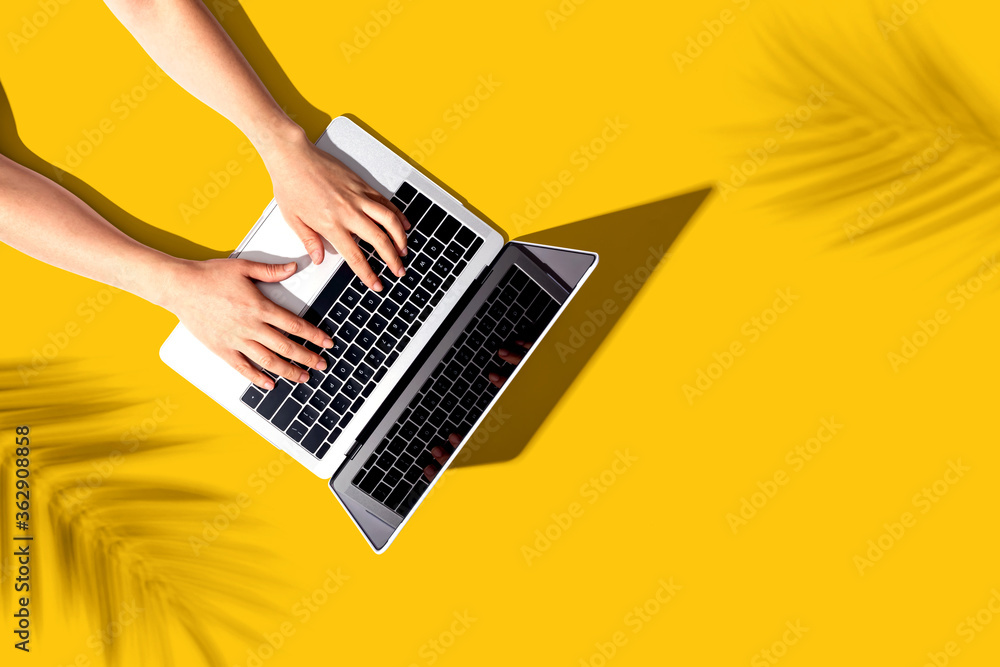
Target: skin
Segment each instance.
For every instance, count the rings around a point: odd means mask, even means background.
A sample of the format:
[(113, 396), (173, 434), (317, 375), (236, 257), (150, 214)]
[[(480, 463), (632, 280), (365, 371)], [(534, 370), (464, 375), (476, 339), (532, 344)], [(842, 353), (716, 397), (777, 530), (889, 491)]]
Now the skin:
[[(323, 332), (264, 298), (253, 281), (278, 282), (294, 275), (294, 264), (283, 266), (228, 259), (200, 261), (180, 260), (140, 244), (120, 232), (75, 196), (41, 176), (0, 155), (0, 240), (44, 262), (128, 291), (173, 312), (198, 339), (248, 379), (266, 390), (274, 384), (254, 363), (294, 382), (307, 381), (308, 374), (285, 358), (322, 371), (326, 364), (318, 355), (286, 339), (282, 331), (327, 348), (333, 344)], [(406, 231), (410, 226), (398, 209), (336, 159), (315, 147), (275, 102), (247, 62), (204, 5), (197, 0), (108, 0), (106, 4), (159, 66), (182, 87), (235, 124), (254, 145), (270, 174), (278, 207), (315, 264), (323, 262), (325, 237), (367, 286), (380, 292), (383, 288), (352, 235), (368, 241), (397, 276), (406, 273), (400, 257), (406, 255)]]

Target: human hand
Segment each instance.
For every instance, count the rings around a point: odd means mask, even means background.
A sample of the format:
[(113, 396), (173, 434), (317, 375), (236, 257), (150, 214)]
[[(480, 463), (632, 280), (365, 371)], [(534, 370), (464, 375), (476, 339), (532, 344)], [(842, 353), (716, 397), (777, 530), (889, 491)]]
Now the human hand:
[(292, 341), (280, 332), (286, 332), (324, 348), (331, 348), (334, 344), (327, 334), (266, 298), (252, 281), (278, 282), (294, 275), (296, 264), (267, 264), (237, 259), (215, 259), (204, 261), (178, 260), (168, 272), (168, 286), (161, 305), (175, 314), (192, 334), (227, 363), (256, 385), (266, 390), (274, 388), (271, 378), (254, 366), (252, 362), (295, 383), (309, 380), (308, 372), (288, 361), (298, 362), (309, 368), (324, 370), (327, 364), (319, 355)]
[(367, 286), (377, 291), (382, 291), (382, 285), (351, 233), (370, 243), (396, 276), (402, 276), (405, 272), (401, 258), (407, 254), (405, 231), (411, 227), (398, 208), (337, 159), (312, 144), (300, 130), (289, 137), (274, 141), (265, 153), (265, 162), (272, 179), (276, 202), (284, 218), (300, 239), (315, 265), (324, 260), (323, 237), (328, 240)]

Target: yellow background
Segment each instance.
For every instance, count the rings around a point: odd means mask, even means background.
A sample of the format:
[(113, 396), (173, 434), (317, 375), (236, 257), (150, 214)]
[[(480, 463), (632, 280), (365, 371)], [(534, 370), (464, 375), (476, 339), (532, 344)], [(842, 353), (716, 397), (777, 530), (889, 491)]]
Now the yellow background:
[[(179, 406), (153, 435), (192, 443), (125, 460), (120, 474), (208, 487), (226, 504), (245, 493), (253, 502), (209, 548), (239, 568), (252, 563), (276, 579), (228, 582), (271, 601), (265, 613), (236, 596), (206, 587), (203, 599), (248, 625), (248, 636), (206, 619), (225, 665), (240, 665), (286, 622), (295, 630), (263, 664), (601, 664), (597, 647), (622, 631), (627, 639), (608, 664), (755, 665), (797, 620), (809, 630), (777, 661), (784, 665), (922, 665), (953, 640), (960, 650), (953, 665), (994, 665), (1000, 654), (1000, 619), (992, 620), (966, 644), (957, 626), (984, 607), (1000, 583), (996, 521), (1000, 459), (996, 452), (997, 280), (958, 311), (946, 296), (995, 251), (995, 210), (970, 221), (979, 235), (942, 234), (887, 250), (864, 240), (845, 245), (842, 223), (874, 195), (791, 214), (761, 202), (783, 196), (789, 181), (777, 176), (787, 156), (781, 151), (731, 197), (711, 196), (525, 452), (512, 462), (452, 470), (386, 554), (375, 557), (320, 479), (279, 457), (278, 452), (163, 365), (156, 351), (177, 320), (172, 315), (120, 291), (57, 358), (75, 361), (79, 391), (115, 386), (138, 405), (106, 418), (109, 430), (124, 433), (151, 414), (159, 397)], [(795, 33), (833, 45), (831, 53), (861, 73), (887, 54), (877, 23), (893, 6), (848, 0), (823, 9), (803, 2), (585, 2), (553, 29), (546, 15), (559, 2), (453, 3), (412, 0), (348, 63), (340, 47), (387, 2), (281, 3), (247, 0), (243, 7), (286, 74), (309, 102), (333, 116), (351, 111), (411, 155), (440, 126), (448, 136), (421, 164), (514, 236), (696, 189), (726, 178), (809, 94), (810, 80), (787, 78), (788, 66), (766, 46), (777, 35)], [(234, 247), (270, 199), (270, 182), (260, 161), (240, 154), (240, 132), (167, 80), (122, 121), (111, 112), (111, 102), (141, 82), (150, 61), (102, 4), (70, 0), (15, 53), (6, 36), (0, 46), (0, 73), (24, 144), (50, 163), (65, 164), (68, 149), (109, 116), (116, 127), (72, 173), (141, 220), (222, 251)], [(4, 360), (17, 365), (43, 347), (102, 287), (0, 248)], [(987, 3), (927, 1), (890, 39), (930, 34), (991, 100), (996, 100), (996, 7)], [(5, 612), (3, 660), (35, 665), (102, 664), (85, 640), (94, 628), (82, 605), (61, 588), (42, 539), (39, 576), (46, 576), (30, 657), (13, 650)], [(628, 127), (527, 229), (514, 229), (512, 219), (611, 117)], [(681, 391), (735, 341), (748, 342), (740, 328), (771, 305), (779, 288), (800, 297), (692, 406)], [(887, 357), (942, 307), (951, 317), (909, 363), (894, 371)], [(726, 518), (780, 469), (791, 479), (735, 534)], [(233, 158), (242, 170), (201, 213), (185, 222), (180, 209)], [(502, 83), (457, 130), (442, 120), (448, 108), (473, 93), (481, 75)], [(726, 8), (736, 18), (681, 72), (673, 57)], [(826, 417), (844, 426), (799, 472), (785, 460), (786, 453), (815, 435)], [(917, 523), (861, 575), (855, 562), (906, 511)], [(638, 460), (593, 503), (580, 490), (627, 449)], [(574, 501), (584, 513), (529, 564), (523, 552)], [(960, 460), (970, 470), (925, 514), (912, 500)], [(637, 631), (625, 618), (670, 579), (683, 588)], [(330, 568), (350, 577), (304, 622), (294, 605), (323, 585)], [(0, 33), (17, 32), (40, 7), (34, 0), (7, 0), (0, 18)], [(441, 655), (427, 650), (465, 611), (477, 620)], [(197, 664), (199, 651), (176, 629), (169, 634), (177, 664)], [(975, 175), (997, 169), (996, 143), (964, 158)], [(259, 494), (254, 471), (271, 463), (282, 470)], [(770, 93), (774, 80), (800, 91), (797, 103)], [(201, 567), (184, 539), (179, 554), (180, 569)], [(130, 647), (123, 664), (157, 664)]]

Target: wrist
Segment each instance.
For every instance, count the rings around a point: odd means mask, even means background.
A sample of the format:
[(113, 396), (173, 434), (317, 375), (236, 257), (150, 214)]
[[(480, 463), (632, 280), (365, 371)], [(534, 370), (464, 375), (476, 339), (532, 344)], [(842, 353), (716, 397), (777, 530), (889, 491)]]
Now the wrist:
[(279, 116), (259, 124), (252, 129), (247, 135), (262, 158), (266, 167), (270, 171), (272, 167), (286, 159), (290, 155), (302, 150), (311, 144), (303, 129), (281, 112)]
[(135, 293), (150, 302), (176, 314), (176, 309), (184, 286), (190, 283), (192, 271), (196, 262), (177, 258), (167, 255), (160, 254), (157, 260), (148, 264), (149, 269), (135, 291)]

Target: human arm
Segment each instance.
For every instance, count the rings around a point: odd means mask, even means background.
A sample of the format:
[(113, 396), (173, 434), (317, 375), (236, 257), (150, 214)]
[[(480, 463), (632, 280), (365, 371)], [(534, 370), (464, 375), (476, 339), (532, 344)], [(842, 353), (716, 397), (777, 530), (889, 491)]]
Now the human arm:
[(295, 264), (275, 265), (231, 259), (200, 261), (181, 260), (148, 247), (121, 232), (75, 196), (48, 179), (0, 155), (0, 241), (36, 258), (68, 271), (123, 289), (173, 312), (196, 337), (249, 380), (266, 389), (273, 388), (272, 380), (249, 362), (253, 361), (297, 383), (309, 379), (303, 370), (280, 357), (284, 356), (312, 368), (326, 368), (321, 357), (293, 343), (278, 331), (287, 331), (326, 348), (333, 345), (323, 332), (266, 299), (252, 280), (275, 282), (292, 276)]
[(284, 218), (302, 241), (314, 264), (324, 259), (323, 236), (328, 240), (367, 286), (381, 291), (381, 284), (352, 237), (352, 233), (371, 243), (397, 276), (405, 272), (399, 256), (406, 254), (406, 219), (393, 204), (332, 156), (314, 146), (271, 96), (249, 64), (202, 2), (195, 0), (105, 0), (111, 10), (164, 72), (191, 94), (230, 120), (247, 136), (262, 157), (273, 183), (275, 198)]

